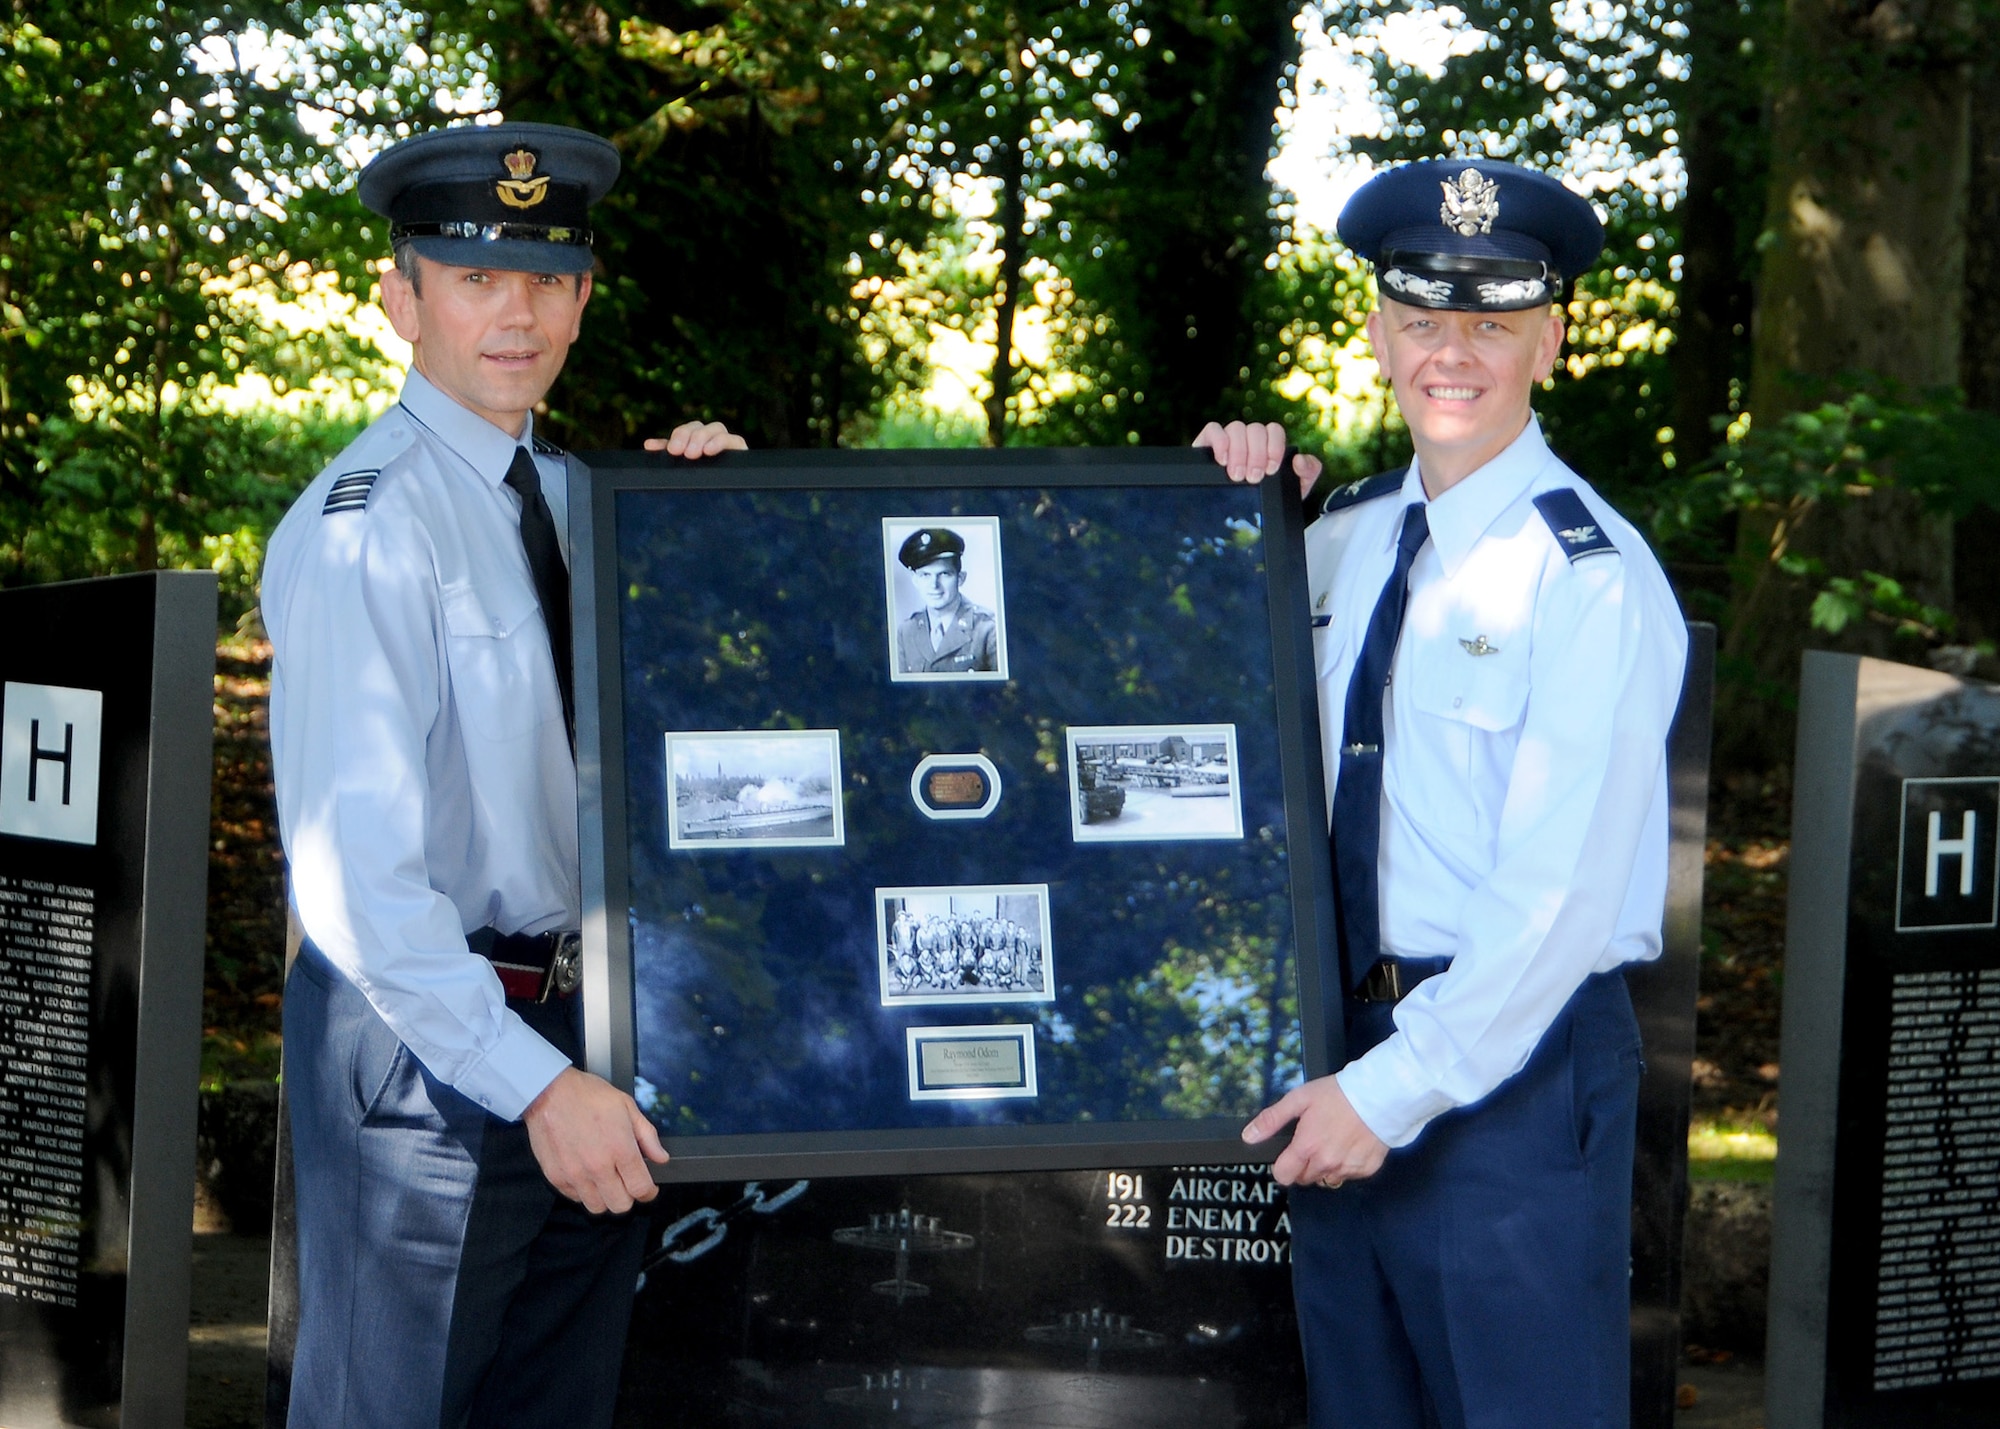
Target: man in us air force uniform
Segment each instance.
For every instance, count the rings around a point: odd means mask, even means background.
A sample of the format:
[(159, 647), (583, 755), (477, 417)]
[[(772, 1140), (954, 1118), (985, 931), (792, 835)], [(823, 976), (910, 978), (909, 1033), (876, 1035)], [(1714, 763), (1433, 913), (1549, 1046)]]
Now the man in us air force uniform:
[[(1603, 234), (1589, 205), (1551, 178), (1509, 164), (1463, 160), (1413, 163), (1372, 178), (1341, 213), (1339, 237), (1375, 268), (1379, 300), (1367, 330), (1412, 436), (1414, 463), (1323, 496), (1307, 537), (1311, 613), (1330, 804), (1348, 1064), (1267, 1107), (1244, 1132), (1252, 1143), (1296, 1127), (1273, 1172), (1293, 1187), (1294, 1281), (1316, 1428), (1577, 1429), (1626, 1424), (1629, 1392), (1629, 1206), (1641, 1047), (1621, 969), (1660, 954), (1668, 839), (1665, 743), (1683, 672), (1686, 627), (1665, 577), (1638, 532), (1546, 446), (1528, 400), (1560, 351), (1567, 284), (1597, 258)], [(1231, 423), (1198, 438), (1240, 480), (1275, 472), (1285, 446), (1282, 428)]]
[[(290, 890), (307, 939), (286, 985), (285, 1066), (295, 1170), (301, 1308), (288, 1422), (308, 1426), (608, 1426), (645, 1227), (630, 1207), (655, 1193), (647, 1162), (666, 1159), (655, 1131), (625, 1093), (578, 1069), (581, 1012), (575, 955), (580, 909), (563, 454), (535, 435), (531, 413), (561, 369), (591, 292), (588, 207), (612, 185), (620, 159), (603, 139), (550, 125), (505, 124), (430, 132), (387, 149), (362, 174), (361, 199), (389, 219), (396, 267), (383, 275), (384, 307), (415, 355), (401, 399), (310, 485), (271, 539), (261, 602), (274, 649), (270, 728)], [(675, 454), (698, 456), (742, 443), (718, 427), (687, 424), (669, 440)]]
[(962, 593), (964, 541), (956, 532), (941, 528), (925, 528), (912, 533), (901, 546), (897, 558), (908, 570), (924, 606), (904, 620), (897, 631), (899, 667), (903, 673), (950, 673), (998, 671), (998, 623), (993, 612), (968, 600)]

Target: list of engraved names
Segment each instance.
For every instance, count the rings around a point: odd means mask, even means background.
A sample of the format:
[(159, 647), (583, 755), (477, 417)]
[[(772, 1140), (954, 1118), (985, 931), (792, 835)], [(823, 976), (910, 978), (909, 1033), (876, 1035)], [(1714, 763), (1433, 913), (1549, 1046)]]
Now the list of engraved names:
[(1874, 1385), (1877, 1391), (1937, 1385), (2000, 1375), (2000, 969), (1900, 973), (1893, 980), (1881, 1203), (1882, 1229), (1877, 1289)]
[(70, 1306), (76, 1303), (85, 1123), (86, 1072), (95, 898), (90, 888), (0, 874), (0, 1295)]

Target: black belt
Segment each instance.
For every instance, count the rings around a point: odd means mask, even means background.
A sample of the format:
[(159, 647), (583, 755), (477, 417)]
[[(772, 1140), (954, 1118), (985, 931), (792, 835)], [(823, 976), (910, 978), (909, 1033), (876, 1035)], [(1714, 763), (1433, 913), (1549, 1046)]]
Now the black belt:
[(1402, 959), (1383, 958), (1376, 961), (1352, 995), (1356, 1001), (1371, 1003), (1393, 1003), (1399, 1001), (1423, 982), (1443, 972), (1450, 964), (1449, 958)]
[(507, 996), (542, 1003), (552, 997), (568, 997), (576, 991), (581, 981), (581, 935), (573, 931), (556, 931), (533, 935), (499, 933), (491, 928), (482, 928), (467, 935), (468, 947), (491, 961)]

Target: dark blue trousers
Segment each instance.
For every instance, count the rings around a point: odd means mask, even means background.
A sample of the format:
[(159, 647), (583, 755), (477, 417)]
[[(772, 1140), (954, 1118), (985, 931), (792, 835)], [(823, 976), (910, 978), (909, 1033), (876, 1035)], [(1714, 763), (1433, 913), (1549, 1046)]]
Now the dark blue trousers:
[[(1621, 1429), (1629, 1423), (1630, 1208), (1640, 1057), (1638, 1029), (1622, 973), (1589, 978), (1549, 1029), (1524, 1069), (1481, 1102), (1437, 1117), (1410, 1146), (1393, 1151), (1377, 1176), (1332, 1190), (1295, 1187), (1290, 1194), (1295, 1293), (1307, 1368), (1311, 1429)], [(1349, 1004), (1350, 1056), (1374, 1045), (1393, 1032), (1390, 1004)]]
[[(525, 1126), (500, 1120), (430, 1075), (354, 988), (308, 944), (296, 961), (284, 995), (285, 1071), (295, 1170), (301, 1308), (288, 1419), (291, 1429), (431, 1429), (610, 1425), (646, 1224), (642, 1216), (593, 1216), (552, 1189), (531, 1153)], [(580, 1047), (580, 998), (540, 1004), (509, 1002), (536, 1030), (575, 1061)]]

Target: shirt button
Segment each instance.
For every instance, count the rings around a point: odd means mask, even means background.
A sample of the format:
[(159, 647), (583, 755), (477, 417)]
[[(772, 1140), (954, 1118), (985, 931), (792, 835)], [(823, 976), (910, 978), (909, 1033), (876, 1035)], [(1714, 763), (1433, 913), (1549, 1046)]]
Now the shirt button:
[(1453, 704), (1453, 708), (1460, 708), (1463, 704), (1463, 697), (1454, 697)]

